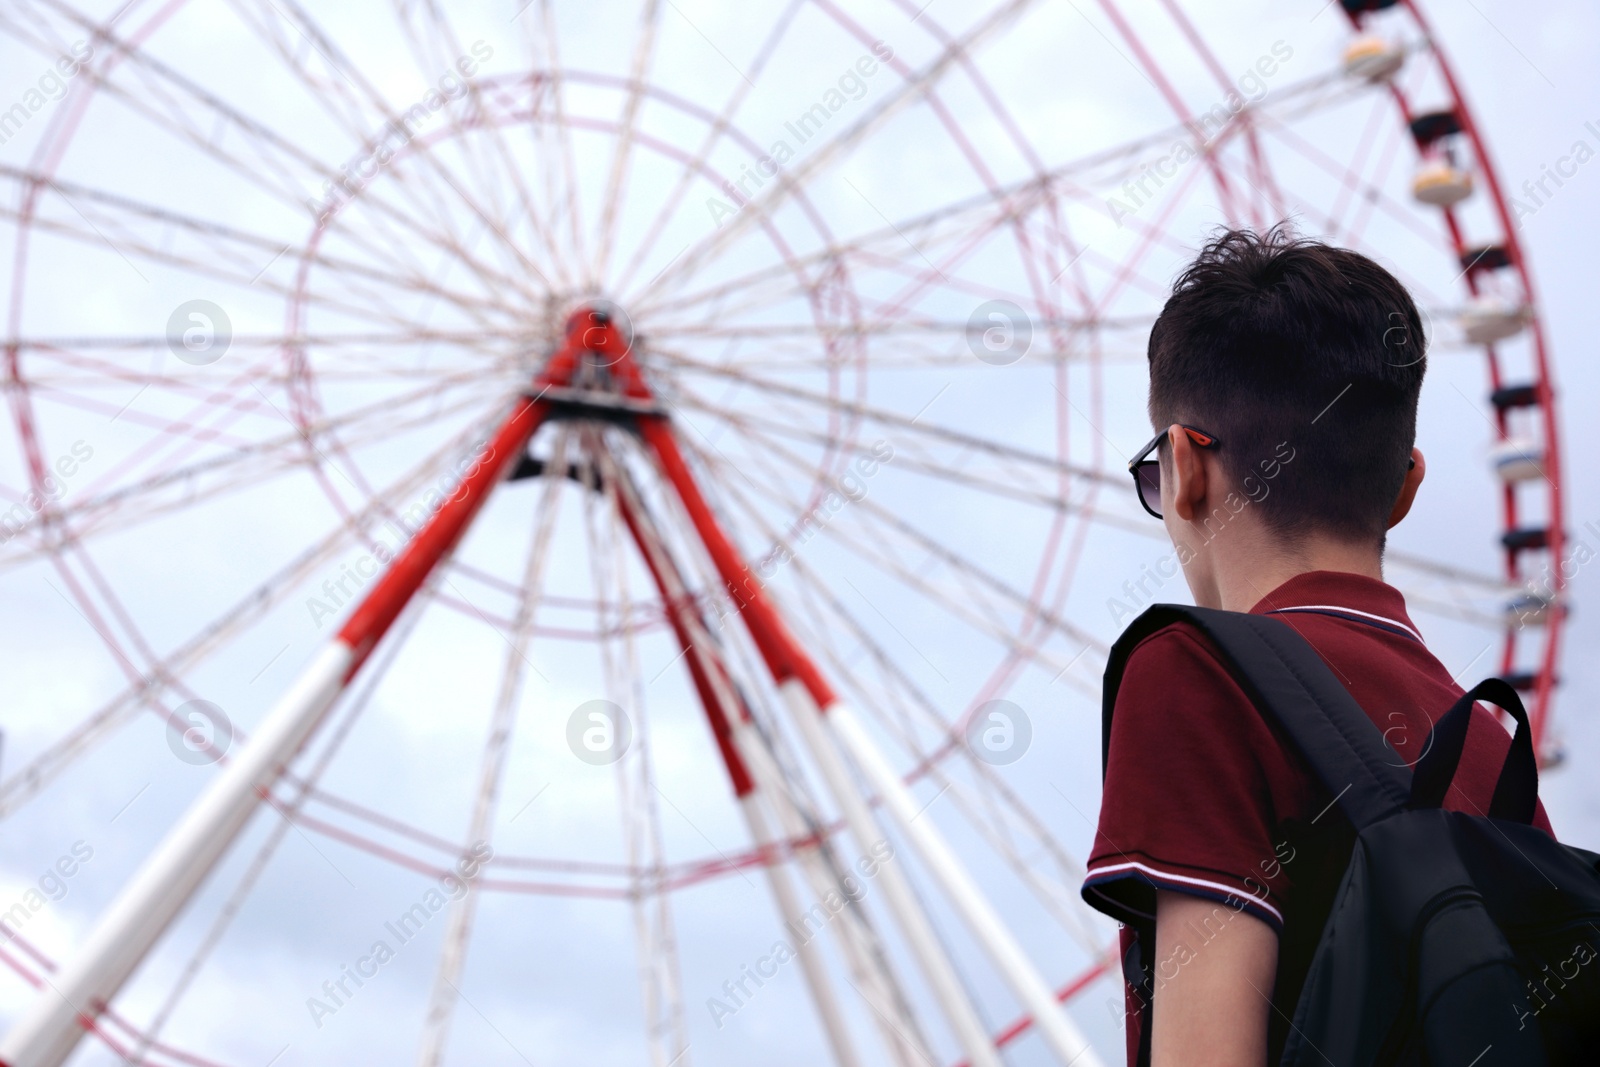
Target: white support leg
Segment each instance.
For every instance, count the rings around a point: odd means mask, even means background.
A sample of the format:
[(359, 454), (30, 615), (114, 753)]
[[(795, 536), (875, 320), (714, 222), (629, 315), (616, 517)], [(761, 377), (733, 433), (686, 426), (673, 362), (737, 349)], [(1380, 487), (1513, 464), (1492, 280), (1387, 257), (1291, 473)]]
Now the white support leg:
[(825, 718), (842, 747), (849, 753), (885, 804), (904, 836), (909, 840), (1016, 995), (1056, 1057), (1064, 1064), (1100, 1067), (1099, 1060), (1018, 943), (929, 819), (921, 819), (913, 794), (879, 752), (852, 709), (840, 701), (828, 708)]
[(0, 1061), (10, 1067), (60, 1067), (85, 1032), (79, 1019), (95, 1020), (219, 861), (286, 766), (343, 689), (353, 654), (341, 641), (330, 642), (271, 711), (261, 727), (214, 780), (124, 888), (74, 957), (54, 976), (0, 1043)]
[[(803, 912), (784, 863), (772, 862), (765, 866), (768, 881), (784, 922), (792, 934), (797, 956), (836, 1063), (841, 1067), (859, 1067), (860, 1061), (851, 1042), (848, 1029), (824, 967), (815, 938), (801, 938)], [(754, 794), (748, 794), (739, 800), (752, 838), (762, 850), (774, 850), (777, 844)]]
[[(871, 1017), (893, 1062), (904, 1067), (923, 1067), (934, 1060), (932, 1053), (892, 974), (861, 914), (849, 906), (832, 929), (859, 991), (868, 1002)], [(781, 834), (791, 840), (801, 839), (813, 831), (789, 794), (789, 785), (752, 723), (743, 719), (735, 725), (735, 741), (760, 794), (774, 808)], [(808, 883), (819, 898), (841, 890), (833, 870), (824, 862), (819, 845), (798, 850), (796, 858)]]
[[(737, 798), (753, 842), (766, 851), (777, 844), (756, 795), (781, 784), (751, 768), (751, 728), (741, 713), (741, 702), (729, 681), (699, 611), (679, 607), (678, 619), (688, 637), (687, 653), (709, 681), (715, 706), (706, 708), (708, 715), (720, 715), (734, 733), (735, 747), (757, 787), (756, 792)], [(641, 551), (668, 605), (688, 605), (692, 602), (675, 561), (667, 551), (650, 516), (641, 503), (631, 480), (617, 463), (605, 463), (604, 478), (615, 487)], [(817, 947), (808, 940), (795, 946), (803, 974), (838, 1067), (858, 1067), (859, 1060)], [(767, 876), (781, 917), (791, 930), (796, 929), (802, 914), (784, 865), (774, 862), (766, 865)], [(784, 826), (785, 796), (768, 793), (779, 816), (780, 827)], [(762, 759), (768, 754), (756, 743), (754, 756)]]
[[(972, 1067), (1001, 1067), (999, 1054), (931, 926), (898, 863), (881, 864), (877, 876), (887, 903)], [(794, 714), (802, 736), (844, 816), (859, 849), (868, 854), (884, 838), (864, 798), (859, 794), (838, 750), (827, 737), (821, 711), (800, 680), (790, 679), (779, 687)]]

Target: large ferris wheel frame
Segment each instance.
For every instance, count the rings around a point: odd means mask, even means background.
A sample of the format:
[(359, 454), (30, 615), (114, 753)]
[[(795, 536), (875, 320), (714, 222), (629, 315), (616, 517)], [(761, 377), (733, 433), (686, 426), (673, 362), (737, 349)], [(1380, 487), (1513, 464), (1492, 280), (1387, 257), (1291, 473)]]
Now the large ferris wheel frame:
[[(82, 998), (39, 1009), (0, 1044), (0, 1055), (13, 1067), (60, 1061), (106, 1005), (257, 805), (439, 560), (446, 557), (542, 422), (563, 417), (630, 424), (688, 514), (808, 743), (853, 835), (868, 849), (874, 820), (837, 759), (836, 747), (848, 752), (985, 945), (1056, 1053), (1064, 1058), (1084, 1047), (1045, 986), (927, 825), (916, 826), (903, 786), (790, 632), (708, 507), (623, 338), (603, 315), (580, 313), (536, 386), (498, 428), (486, 462), (463, 482), (460, 493), (408, 546), (250, 746), (207, 796), (215, 799), (232, 789), (232, 801), (202, 802), (147, 865), (78, 959), (54, 981)], [(1527, 259), (1490, 160), (1452, 71), (1415, 2), (1349, 2), (1341, 6), (1358, 29), (1374, 11), (1400, 6), (1428, 37), (1456, 113), (1476, 157), (1502, 235), (1487, 244), (1470, 240), (1453, 207), (1441, 211), (1469, 293), (1477, 295), (1491, 271), (1514, 273), (1526, 300), (1533, 358), (1531, 381), (1506, 381), (1494, 345), (1486, 346), (1498, 434), (1504, 441), (1514, 409), (1534, 408), (1542, 427), (1542, 478), (1531, 484), (1547, 491), (1544, 526), (1524, 527), (1520, 518), (1532, 509), (1512, 483), (1502, 490), (1506, 578), (1525, 582), (1540, 552), (1559, 562), (1564, 544), (1560, 457), (1549, 359)], [(778, 800), (770, 800), (784, 835), (775, 835), (750, 797), (782, 783), (742, 732), (748, 717), (720, 659), (709, 627), (685, 591), (687, 586), (621, 466), (612, 465), (612, 493), (668, 610), (668, 616), (757, 846), (769, 853), (804, 830)], [(904, 894), (893, 912), (972, 1063), (992, 1063), (996, 1039), (981, 1029), (926, 930), (918, 934), (918, 907)], [(1542, 624), (1532, 670), (1517, 670), (1519, 649), (1533, 636), (1522, 626), (1506, 629), (1500, 670), (1534, 693), (1532, 717), (1536, 741), (1544, 737), (1555, 681), (1563, 614), (1559, 599)], [(35, 487), (47, 476), (25, 386), (10, 394)], [(1125, 19), (1109, 1), (1101, 6), (1182, 119), (1189, 114)], [(832, 1017), (825, 980), (811, 974), (810, 988), (837, 1060), (850, 1064), (855, 1056)], [(7, 362), (12, 383), (22, 383), (18, 330), (23, 272), (14, 274)], [(573, 383), (597, 352), (620, 390), (605, 396)], [(782, 913), (795, 910), (774, 863), (767, 870)], [(1389, 87), (1403, 119), (1415, 118), (1414, 106), (1397, 85)], [(34, 181), (22, 216), (29, 217), (45, 183)], [(1565, 576), (1559, 566), (1550, 568), (1552, 593), (1560, 594)], [(1164, 0), (1182, 29), (1194, 29), (1169, 0)], [(61, 161), (58, 153), (38, 170), (46, 175)], [(1222, 169), (1210, 161), (1219, 185), (1226, 184)]]
[[(60, 1067), (231, 845), (428, 577), (461, 539), (494, 490), (520, 461), (537, 429), (549, 419), (584, 417), (629, 421), (681, 501), (787, 704), (862, 853), (871, 853), (886, 840), (840, 753), (848, 754), (1004, 976), (1053, 1052), (1063, 1063), (1098, 1062), (1023, 949), (931, 823), (917, 820), (921, 810), (911, 793), (782, 619), (755, 570), (743, 559), (702, 495), (668, 421), (636, 365), (630, 344), (607, 310), (584, 307), (571, 318), (563, 341), (527, 394), (489, 435), (481, 459), (356, 606), (343, 626), (277, 704), (244, 754), (213, 782), (115, 900), (80, 951), (0, 1042), (0, 1062), (10, 1067)], [(624, 483), (617, 487), (621, 509), (668, 609), (732, 785), (760, 847), (775, 845), (751, 799), (756, 783), (748, 765), (761, 752), (713, 639), (660, 539), (653, 537), (638, 495)], [(886, 862), (877, 873), (894, 915), (972, 1065), (999, 1067), (997, 1049), (900, 868)], [(825, 980), (808, 964), (807, 982), (839, 1063), (858, 1062)], [(785, 921), (799, 922), (801, 912), (776, 866), (767, 866)], [(603, 464), (613, 477), (622, 478), (618, 464)]]

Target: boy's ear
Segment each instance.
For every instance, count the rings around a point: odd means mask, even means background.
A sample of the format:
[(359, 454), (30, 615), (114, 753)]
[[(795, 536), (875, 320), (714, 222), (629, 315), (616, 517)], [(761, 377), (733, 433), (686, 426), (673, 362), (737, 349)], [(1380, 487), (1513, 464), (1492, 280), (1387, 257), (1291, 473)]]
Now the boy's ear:
[(1392, 528), (1402, 521), (1409, 512), (1426, 471), (1425, 460), (1420, 450), (1414, 447), (1411, 451), (1411, 466), (1408, 470), (1396, 502), (1387, 521), (1386, 528)]
[(1204, 511), (1203, 504), (1207, 495), (1207, 472), (1199, 450), (1178, 424), (1173, 424), (1167, 431), (1172, 460), (1173, 514), (1187, 522), (1191, 522)]

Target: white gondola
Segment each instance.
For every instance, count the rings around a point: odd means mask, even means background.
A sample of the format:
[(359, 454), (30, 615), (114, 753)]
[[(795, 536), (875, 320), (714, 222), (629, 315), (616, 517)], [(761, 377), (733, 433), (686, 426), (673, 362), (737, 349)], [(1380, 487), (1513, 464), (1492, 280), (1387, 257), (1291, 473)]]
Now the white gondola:
[(1530, 438), (1516, 437), (1499, 442), (1491, 451), (1491, 464), (1500, 480), (1509, 483), (1538, 479), (1545, 476), (1543, 465), (1543, 451), (1540, 445)]
[(1412, 188), (1414, 197), (1420, 202), (1441, 207), (1453, 206), (1471, 195), (1474, 187), (1471, 173), (1456, 166), (1446, 158), (1425, 160), (1417, 169)]
[(1527, 308), (1523, 304), (1491, 296), (1484, 296), (1472, 300), (1465, 308), (1458, 319), (1465, 339), (1471, 344), (1493, 344), (1507, 339), (1522, 331), (1527, 321)]
[(1343, 57), (1343, 70), (1347, 76), (1375, 84), (1387, 81), (1402, 68), (1405, 61), (1405, 50), (1400, 46), (1376, 35), (1363, 35), (1352, 40), (1345, 50)]
[(1558, 605), (1557, 598), (1533, 592), (1529, 592), (1520, 595), (1507, 602), (1503, 612), (1504, 623), (1508, 629), (1518, 629), (1525, 626), (1544, 625)]

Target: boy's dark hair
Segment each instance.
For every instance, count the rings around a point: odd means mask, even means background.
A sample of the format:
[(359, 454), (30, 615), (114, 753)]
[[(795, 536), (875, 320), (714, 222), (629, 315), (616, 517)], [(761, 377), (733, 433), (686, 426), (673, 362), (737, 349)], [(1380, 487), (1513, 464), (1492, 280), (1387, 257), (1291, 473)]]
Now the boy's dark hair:
[[(1425, 368), (1425, 336), (1416, 306), (1403, 285), (1378, 263), (1356, 252), (1297, 237), (1282, 222), (1265, 233), (1231, 229), (1214, 236), (1178, 280), (1149, 338), (1150, 414), (1157, 428), (1177, 422), (1195, 425), (1221, 440), (1217, 458), (1235, 484), (1229, 490), (1258, 502), (1261, 516), (1271, 529), (1292, 539), (1316, 530), (1349, 541), (1383, 541), (1388, 518), (1404, 480), (1415, 435), (1418, 398)], [(1281, 443), (1293, 448), (1293, 463), (1274, 465)], [(1262, 473), (1276, 466), (1276, 475), (1267, 483)]]

